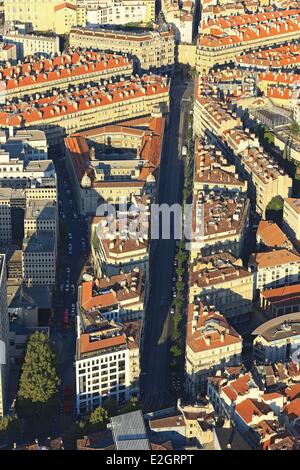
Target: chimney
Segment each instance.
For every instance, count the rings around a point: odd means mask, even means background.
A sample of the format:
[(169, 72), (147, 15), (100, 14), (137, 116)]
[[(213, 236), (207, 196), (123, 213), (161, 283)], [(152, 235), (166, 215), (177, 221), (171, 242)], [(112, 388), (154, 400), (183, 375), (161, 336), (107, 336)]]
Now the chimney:
[(8, 130), (9, 128), (9, 136), (10, 138), (14, 136), (14, 127), (13, 126), (9, 126)]
[(96, 148), (92, 147), (91, 146), (89, 154), (90, 156), (90, 161), (94, 161), (96, 160), (95, 155), (95, 149)]

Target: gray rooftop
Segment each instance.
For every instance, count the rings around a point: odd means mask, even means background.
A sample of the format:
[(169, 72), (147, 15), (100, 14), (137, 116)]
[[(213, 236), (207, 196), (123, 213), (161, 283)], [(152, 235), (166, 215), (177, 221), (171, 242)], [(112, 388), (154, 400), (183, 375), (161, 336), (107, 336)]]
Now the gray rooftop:
[(55, 240), (53, 232), (49, 231), (41, 231), (37, 234), (33, 234), (28, 238), (23, 238), (23, 252), (29, 253), (44, 252), (54, 252)]
[(268, 341), (275, 341), (287, 338), (293, 336), (300, 335), (300, 312), (297, 312), (276, 317), (264, 323), (255, 329), (252, 334), (255, 335), (260, 335)]
[(150, 445), (146, 431), (143, 415), (140, 410), (136, 411), (111, 418), (111, 427), (117, 451), (118, 450), (150, 450)]

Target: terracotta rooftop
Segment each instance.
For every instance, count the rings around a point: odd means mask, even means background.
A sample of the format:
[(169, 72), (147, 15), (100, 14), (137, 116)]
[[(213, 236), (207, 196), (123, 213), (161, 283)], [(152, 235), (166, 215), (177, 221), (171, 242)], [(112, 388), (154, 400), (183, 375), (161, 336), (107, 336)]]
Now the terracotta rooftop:
[(269, 247), (285, 247), (290, 248), (292, 247), (291, 243), (285, 234), (275, 222), (265, 220), (261, 220), (259, 224), (257, 231), (257, 235), (258, 240), (262, 241), (265, 246)]

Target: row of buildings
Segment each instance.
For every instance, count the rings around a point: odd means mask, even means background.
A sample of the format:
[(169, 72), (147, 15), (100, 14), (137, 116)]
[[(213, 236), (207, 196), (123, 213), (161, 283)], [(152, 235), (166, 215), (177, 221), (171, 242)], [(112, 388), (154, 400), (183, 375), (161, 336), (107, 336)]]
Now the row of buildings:
[(299, 8), (292, 8), (286, 10), (271, 8), (271, 11), (265, 11), (238, 15), (230, 14), (228, 16), (217, 18), (212, 18), (204, 17), (201, 22), (199, 29), (199, 35), (197, 43), (196, 62), (197, 71), (206, 73), (215, 65), (234, 63), (236, 57), (244, 53), (251, 53), (256, 50), (297, 40), (299, 39)]

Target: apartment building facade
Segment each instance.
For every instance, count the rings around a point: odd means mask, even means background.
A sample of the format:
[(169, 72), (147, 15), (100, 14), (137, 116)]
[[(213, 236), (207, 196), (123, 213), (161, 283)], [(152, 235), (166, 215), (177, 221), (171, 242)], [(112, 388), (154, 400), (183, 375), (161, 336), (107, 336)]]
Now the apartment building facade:
[[(139, 357), (139, 335), (140, 322), (125, 324), (121, 327), (116, 326), (113, 322), (103, 320), (98, 323), (98, 330), (91, 333), (80, 331), (78, 333), (76, 349), (76, 411), (78, 415), (87, 413), (91, 411), (96, 407), (102, 405), (107, 398), (112, 398), (121, 403), (128, 400), (132, 395), (139, 396), (139, 376), (140, 372)], [(134, 339), (133, 335), (135, 331), (136, 335)]]
[[(165, 77), (150, 75), (100, 86), (92, 87), (73, 92), (65, 96), (64, 92), (45, 98), (40, 98), (24, 104), (23, 109), (19, 106), (11, 105), (5, 106), (0, 120), (0, 124), (5, 128), (12, 126), (19, 128), (34, 127), (45, 132), (49, 145), (62, 144), (62, 140), (67, 134), (111, 123), (148, 115), (158, 110), (163, 114), (168, 113), (169, 109), (169, 80)], [(16, 114), (10, 115), (13, 110)]]
[(294, 241), (300, 240), (300, 198), (284, 198), (283, 213), (283, 225), (286, 232), (291, 238)]
[(175, 48), (174, 33), (172, 30), (162, 31), (153, 31), (142, 33), (130, 33), (122, 31), (104, 29), (74, 28), (70, 32), (70, 46), (76, 48), (81, 47), (96, 49), (104, 51), (122, 52), (128, 54), (133, 58), (138, 69), (145, 71), (160, 69), (172, 69), (175, 61)]
[(249, 270), (243, 267), (241, 260), (236, 260), (233, 256), (228, 253), (219, 254), (201, 258), (190, 265), (189, 286), (189, 304), (196, 301), (201, 302), (224, 315), (230, 322), (241, 322), (246, 321), (251, 317), (253, 297), (253, 273)]
[(297, 312), (278, 316), (264, 323), (255, 329), (252, 333), (255, 337), (253, 341), (253, 359), (258, 363), (264, 364), (281, 362), (288, 363), (296, 356), (300, 346), (300, 329), (299, 325), (300, 315), (299, 311)]
[(19, 60), (23, 60), (25, 57), (34, 55), (34, 56), (42, 58), (43, 57), (49, 57), (56, 54), (60, 54), (59, 40), (58, 36), (49, 37), (49, 36), (38, 35), (18, 32), (17, 30), (11, 30), (4, 34), (3, 37), (4, 42), (16, 46), (16, 58)]
[(39, 8), (38, 0), (28, 0), (25, 7), (23, 0), (4, 0), (4, 6), (5, 22), (13, 23), (16, 21), (23, 23), (28, 23), (35, 31), (52, 31), (58, 34), (63, 34), (69, 32), (72, 26), (76, 25), (76, 0), (71, 0), (68, 2), (62, 2), (59, 0), (45, 0), (43, 3), (43, 9)]
[(276, 45), (299, 39), (300, 31), (300, 22), (299, 9), (286, 10), (254, 13), (256, 14), (234, 15), (219, 19), (210, 19), (201, 23), (200, 33), (197, 44), (196, 66), (198, 71), (206, 73), (216, 64), (229, 64), (233, 63), (236, 56), (241, 55), (241, 53), (269, 46)]
[(221, 368), (239, 365), (241, 361), (242, 342), (242, 338), (219, 312), (213, 311), (199, 303), (195, 303), (188, 306), (187, 332), (185, 366), (186, 384), (189, 394), (195, 397), (201, 391), (206, 390), (208, 375)]
[(254, 253), (250, 256), (249, 263), (249, 267), (253, 270), (254, 278), (254, 296), (257, 297), (260, 291), (269, 288), (275, 288), (286, 285), (295, 284), (299, 282), (300, 278), (300, 255), (286, 249), (280, 249), (275, 251)]

